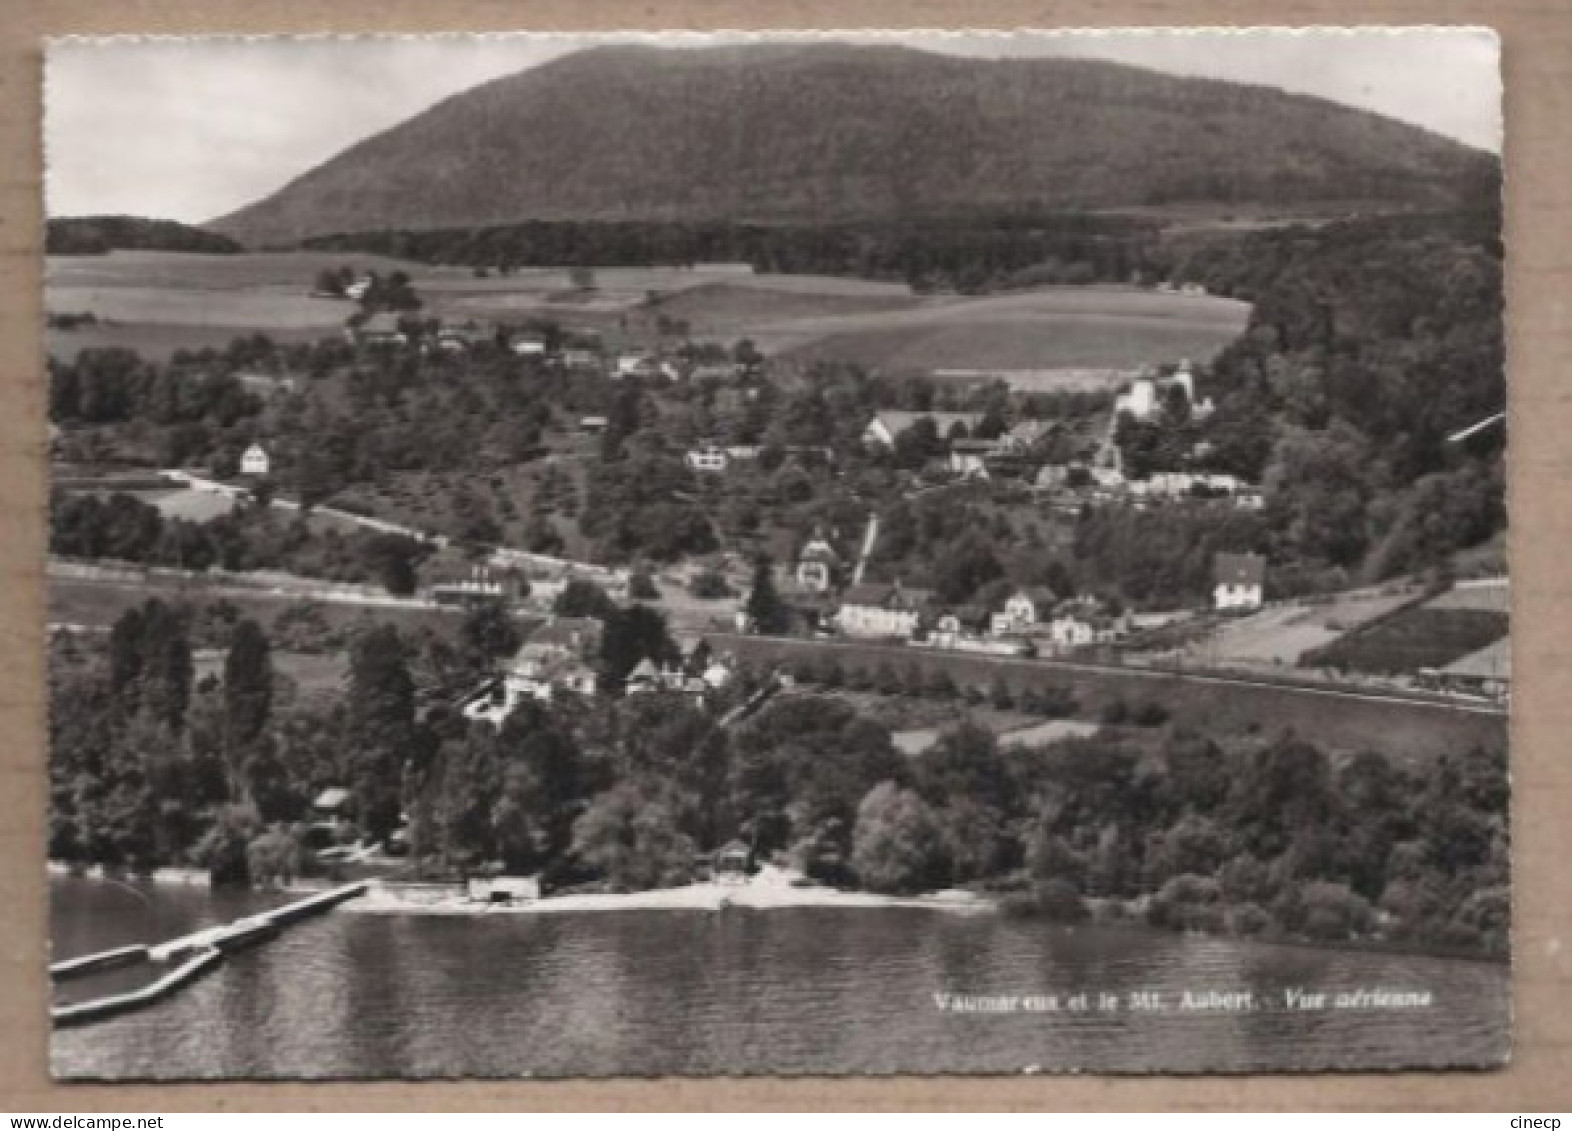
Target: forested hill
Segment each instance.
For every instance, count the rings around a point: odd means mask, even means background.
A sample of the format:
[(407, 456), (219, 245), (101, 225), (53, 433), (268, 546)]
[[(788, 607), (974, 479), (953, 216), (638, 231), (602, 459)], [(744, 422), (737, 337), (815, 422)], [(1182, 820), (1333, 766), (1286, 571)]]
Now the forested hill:
[(46, 227), (46, 253), (52, 255), (99, 255), (115, 250), (149, 250), (225, 254), (237, 253), (243, 249), (236, 241), (225, 236), (174, 221), (125, 216), (94, 216), (50, 219)]
[(535, 219), (802, 222), (822, 223), (939, 218), (985, 211), (1101, 209), (1184, 203), (1344, 206), (1348, 209), (1445, 208), (1498, 169), (1495, 158), (1414, 127), (1314, 98), (1085, 60), (968, 60), (899, 48), (817, 44), (678, 50), (631, 46), (592, 49), (474, 88), (343, 152), (265, 199), (207, 225), (250, 245), (284, 244), (333, 233), (497, 225)]

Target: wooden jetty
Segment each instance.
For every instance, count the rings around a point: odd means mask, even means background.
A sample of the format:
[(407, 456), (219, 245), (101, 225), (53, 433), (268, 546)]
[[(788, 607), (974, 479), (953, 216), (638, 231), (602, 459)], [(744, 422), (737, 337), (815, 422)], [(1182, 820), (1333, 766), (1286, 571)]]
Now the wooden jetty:
[(285, 927), (363, 894), (370, 884), (362, 881), (323, 892), (229, 924), (212, 927), (155, 946), (139, 945), (122, 947), (51, 964), (51, 980), (58, 982), (108, 970), (144, 964), (178, 962), (168, 973), (141, 989), (50, 1009), (53, 1023), (59, 1027), (98, 1020), (151, 1004), (215, 968), (228, 955), (274, 938)]

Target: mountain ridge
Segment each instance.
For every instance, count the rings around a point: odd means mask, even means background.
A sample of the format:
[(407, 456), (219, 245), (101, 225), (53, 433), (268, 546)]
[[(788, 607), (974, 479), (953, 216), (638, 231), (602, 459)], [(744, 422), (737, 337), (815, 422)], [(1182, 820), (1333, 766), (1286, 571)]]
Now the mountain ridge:
[(421, 230), (548, 220), (737, 221), (787, 223), (910, 219), (992, 209), (1069, 210), (1198, 203), (1233, 204), (1383, 201), (1394, 207), (1446, 207), (1498, 167), (1492, 156), (1416, 127), (1310, 96), (1083, 59), (973, 59), (897, 47), (791, 43), (678, 50), (628, 44), (592, 48), (463, 91), (341, 152), (262, 199), (203, 226), (249, 244), (285, 244), (323, 235), (394, 229)]

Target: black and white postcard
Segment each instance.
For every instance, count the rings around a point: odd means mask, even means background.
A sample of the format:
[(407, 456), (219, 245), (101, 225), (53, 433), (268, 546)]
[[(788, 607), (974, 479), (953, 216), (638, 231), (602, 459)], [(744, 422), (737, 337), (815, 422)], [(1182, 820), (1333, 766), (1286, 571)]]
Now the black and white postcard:
[(1498, 41), (1479, 28), (1079, 32), (54, 39), (45, 58), (51, 1065), (60, 1079), (1226, 1073), (1495, 1067), (1510, 1057), (1509, 622)]

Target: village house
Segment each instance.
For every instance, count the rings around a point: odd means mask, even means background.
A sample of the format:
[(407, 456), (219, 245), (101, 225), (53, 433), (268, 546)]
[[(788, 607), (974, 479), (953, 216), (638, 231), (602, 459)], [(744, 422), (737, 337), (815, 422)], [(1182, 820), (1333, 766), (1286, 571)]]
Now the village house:
[(345, 286), (342, 293), (347, 298), (357, 302), (368, 294), (373, 284), (372, 278), (368, 275), (364, 275)]
[(898, 582), (892, 585), (868, 583), (851, 586), (843, 595), (834, 621), (845, 635), (864, 638), (883, 638), (894, 637), (910, 639), (917, 631), (931, 595), (925, 590), (904, 588)]
[(711, 443), (689, 450), (685, 456), (685, 464), (692, 470), (698, 473), (713, 474), (723, 473), (727, 469), (729, 458), (728, 453), (717, 445)]
[(982, 420), (982, 414), (971, 412), (928, 412), (888, 410), (877, 413), (864, 430), (862, 438), (865, 444), (893, 448), (896, 438), (923, 419), (932, 420), (939, 439), (949, 439), (958, 429), (968, 436)]
[(951, 471), (966, 478), (986, 479), (990, 478), (988, 462), (999, 451), (998, 446), (994, 441), (970, 439), (957, 439), (951, 443), (948, 465)]
[(613, 375), (618, 378), (664, 378), (670, 380), (677, 380), (681, 375), (674, 365), (663, 361), (655, 355), (647, 353), (629, 353), (618, 356), (614, 365)]
[(1045, 622), (1046, 637), (1056, 650), (1067, 650), (1097, 644), (1107, 644), (1128, 635), (1131, 621), (1128, 613), (1116, 616), (1108, 612), (1101, 601), (1093, 597), (1078, 597), (1061, 602)]
[(427, 587), (427, 597), (437, 604), (445, 606), (462, 606), (493, 602), (503, 602), (513, 599), (519, 591), (518, 578), (495, 572), (484, 566), (473, 566), (467, 573), (440, 578)]
[(990, 620), (987, 611), (979, 606), (969, 605), (946, 610), (937, 618), (927, 636), (928, 644), (937, 648), (957, 648), (965, 642), (976, 638), (980, 629)]
[(240, 462), (240, 470), (242, 475), (250, 477), (265, 477), (270, 474), (271, 466), (271, 460), (265, 449), (258, 443), (253, 443), (243, 453)]
[(444, 352), (461, 353), (486, 342), (490, 336), (488, 330), (472, 325), (465, 326), (445, 326), (439, 329), (435, 338), (436, 348)]
[(1029, 587), (1017, 591), (1008, 598), (1002, 611), (991, 618), (990, 629), (993, 635), (1001, 635), (1013, 632), (1028, 632), (1047, 622), (1060, 598), (1053, 591), (1045, 587)]
[(1089, 645), (1095, 642), (1097, 633), (1096, 628), (1090, 619), (1073, 611), (1067, 611), (1052, 617), (1048, 624), (1048, 638), (1056, 649), (1069, 649)]
[(695, 366), (689, 371), (689, 379), (696, 382), (722, 382), (731, 380), (735, 375), (735, 368), (730, 364), (703, 363)]
[(587, 618), (561, 618), (542, 627), (521, 648), (502, 675), (487, 682), (463, 703), (461, 713), (468, 719), (489, 722), (498, 727), (525, 701), (549, 702), (561, 693), (570, 693), (587, 698), (595, 696), (597, 689), (597, 673), (592, 665), (594, 650), (598, 646), (600, 622)]
[(1213, 406), (1209, 399), (1197, 401), (1195, 393), (1194, 376), (1188, 360), (1181, 362), (1176, 371), (1168, 377), (1156, 377), (1147, 372), (1138, 376), (1127, 391), (1116, 396), (1113, 414), (1114, 423), (1125, 413), (1138, 422), (1148, 422), (1159, 416), (1175, 390), (1181, 390), (1193, 418), (1203, 419), (1211, 414)]
[(830, 590), (836, 582), (841, 566), (840, 558), (828, 541), (817, 533), (805, 545), (798, 556), (794, 576), (799, 587), (810, 592), (822, 594)]
[[(680, 666), (657, 667), (650, 658), (644, 657), (632, 670), (628, 675), (625, 682), (625, 694), (632, 695), (659, 690), (685, 690), (687, 681)], [(694, 691), (702, 691), (697, 686)]]
[(373, 346), (404, 345), (408, 343), (408, 335), (400, 328), (398, 316), (388, 311), (378, 311), (357, 326), (352, 325), (346, 329), (346, 337), (353, 344)]
[(511, 661), (507, 677), (524, 693), (538, 699), (549, 700), (558, 688), (588, 697), (595, 695), (596, 679), (593, 663), (599, 653), (602, 625), (598, 619), (585, 617), (557, 617), (540, 626), (524, 643)]
[(609, 418), (603, 415), (589, 415), (581, 417), (579, 424), (579, 430), (585, 434), (598, 435), (604, 432), (609, 425)]
[(1213, 604), (1218, 611), (1252, 611), (1260, 608), (1264, 598), (1265, 559), (1259, 555), (1248, 553), (1241, 554), (1219, 553), (1214, 559), (1214, 577)]
[(547, 352), (547, 342), (543, 335), (533, 332), (521, 332), (513, 335), (509, 341), (509, 348), (515, 355), (537, 357), (544, 356)]
[(1432, 683), (1441, 690), (1502, 701), (1509, 699), (1511, 684), (1511, 650), (1509, 637), (1503, 637), (1484, 648), (1469, 654), (1438, 670), (1429, 668), (1422, 669), (1419, 674), (1426, 683)]
[[(526, 700), (545, 700), (550, 698), (549, 685), (538, 684), (510, 675), (506, 675), (490, 680), (466, 699), (461, 707), (461, 713), (467, 720), (487, 722), (500, 729), (507, 718)], [(543, 694), (539, 688), (548, 688)]]
[(1037, 420), (1022, 420), (1009, 429), (999, 438), (998, 446), (1000, 451), (1018, 455), (1026, 454), (1052, 434), (1055, 426), (1052, 422)]

